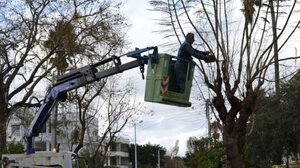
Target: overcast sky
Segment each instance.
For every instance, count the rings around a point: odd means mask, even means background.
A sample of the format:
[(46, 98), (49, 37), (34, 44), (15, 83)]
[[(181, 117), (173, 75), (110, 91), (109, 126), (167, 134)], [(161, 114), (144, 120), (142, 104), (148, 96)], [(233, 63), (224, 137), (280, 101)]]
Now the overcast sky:
[[(201, 105), (193, 104), (193, 107), (187, 108), (181, 108), (168, 105), (162, 105), (155, 103), (144, 103), (148, 110), (153, 110), (153, 115), (147, 115), (139, 117), (137, 121), (144, 121), (136, 126), (137, 134), (137, 144), (145, 144), (149, 142), (152, 144), (158, 144), (164, 147), (168, 150), (171, 150), (177, 140), (179, 140), (179, 150), (178, 155), (183, 156), (185, 155), (187, 139), (191, 136), (207, 136), (207, 122), (205, 118), (205, 113)], [(131, 42), (129, 49), (142, 48), (149, 46), (159, 46), (159, 52), (166, 52), (160, 46), (163, 42), (162, 36), (154, 32), (160, 28), (153, 19), (160, 16), (159, 14), (148, 10), (150, 6), (147, 0), (127, 0), (122, 7), (122, 12), (128, 18), (128, 23), (132, 25), (127, 34), (128, 41)], [(144, 93), (145, 82), (143, 79), (142, 81), (137, 68), (136, 73), (125, 73), (125, 75), (132, 74), (136, 74), (138, 78), (133, 77), (139, 93), (141, 94), (137, 96), (143, 99)], [(130, 139), (131, 143), (134, 143), (134, 127), (131, 125), (123, 135)]]
[[(207, 136), (207, 123), (205, 113), (204, 104), (199, 104), (199, 100), (194, 100), (192, 95), (191, 101), (193, 105), (189, 108), (180, 108), (172, 106), (162, 105), (151, 103), (144, 103), (148, 110), (149, 109), (153, 110), (153, 115), (143, 116), (137, 119), (138, 121), (143, 120), (143, 122), (137, 125), (137, 144), (145, 144), (149, 142), (152, 144), (158, 144), (164, 147), (168, 150), (171, 150), (177, 140), (179, 140), (179, 151), (178, 155), (184, 156), (186, 151), (186, 141), (190, 136), (205, 137)], [(159, 28), (153, 19), (161, 17), (159, 13), (149, 11), (150, 7), (148, 0), (125, 0), (122, 8), (122, 12), (128, 19), (128, 23), (132, 25), (127, 34), (127, 40), (131, 42), (129, 49), (133, 50), (136, 47), (142, 48), (149, 46), (159, 46), (159, 52), (165, 52), (163, 48), (159, 45), (163, 43), (163, 38), (159, 34), (155, 33)], [(283, 52), (292, 54), (285, 54), (287, 55), (297, 55), (297, 47), (299, 50), (299, 34), (294, 36)], [(135, 75), (133, 78), (140, 94), (139, 98), (143, 100), (145, 83), (138, 75), (138, 79)], [(124, 136), (130, 139), (132, 144), (134, 142), (134, 129), (132, 125), (124, 132)], [(240, 6), (241, 1), (236, 1), (236, 5)], [(138, 70), (136, 70), (137, 73), (131, 73), (137, 75)], [(130, 77), (130, 72), (126, 74)], [(297, 21), (299, 18), (295, 17)], [(195, 91), (193, 95), (197, 94)], [(169, 53), (175, 55), (174, 53)]]

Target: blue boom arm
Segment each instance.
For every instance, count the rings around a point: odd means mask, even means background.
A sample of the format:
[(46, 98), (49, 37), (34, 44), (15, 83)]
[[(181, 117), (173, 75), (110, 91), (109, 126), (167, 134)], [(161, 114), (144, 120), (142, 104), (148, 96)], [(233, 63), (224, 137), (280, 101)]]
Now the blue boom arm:
[[(35, 153), (33, 146), (33, 137), (38, 136), (42, 129), (44, 127), (50, 116), (53, 108), (56, 104), (58, 100), (63, 102), (66, 98), (67, 92), (74, 89), (81, 87), (85, 85), (116, 74), (137, 67), (142, 67), (141, 71), (143, 74), (143, 67), (149, 60), (153, 64), (157, 63), (158, 59), (158, 51), (157, 47), (146, 47), (148, 48), (139, 49), (123, 54), (129, 57), (137, 58), (136, 60), (123, 64), (121, 62), (119, 57), (114, 56), (94, 64), (83, 67), (72, 71), (59, 77), (56, 83), (49, 90), (47, 94), (43, 103), (37, 112), (33, 120), (28, 128), (25, 133), (25, 137), (27, 141), (26, 152), (28, 154)], [(109, 62), (113, 62), (114, 66), (105, 70), (98, 72), (96, 67), (107, 63)], [(146, 56), (141, 56), (141, 53), (145, 52), (153, 49), (153, 53)]]

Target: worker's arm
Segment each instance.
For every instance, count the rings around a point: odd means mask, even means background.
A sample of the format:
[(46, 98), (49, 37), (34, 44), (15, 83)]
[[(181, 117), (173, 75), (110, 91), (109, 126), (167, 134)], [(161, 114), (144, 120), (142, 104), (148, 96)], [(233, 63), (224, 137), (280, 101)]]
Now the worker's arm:
[(193, 50), (195, 50), (201, 54), (207, 56), (205, 55), (209, 55), (211, 53), (208, 51), (200, 51), (196, 49)]
[(184, 50), (190, 54), (191, 55), (197, 58), (198, 59), (204, 60), (205, 58), (205, 53), (204, 52), (200, 52), (192, 47), (192, 45), (188, 44), (187, 43), (184, 47)]
[(186, 45), (186, 51), (193, 56), (199, 59), (203, 60), (207, 63), (213, 62), (215, 61), (215, 57), (211, 52), (207, 51), (200, 51), (196, 49), (195, 49), (190, 45)]

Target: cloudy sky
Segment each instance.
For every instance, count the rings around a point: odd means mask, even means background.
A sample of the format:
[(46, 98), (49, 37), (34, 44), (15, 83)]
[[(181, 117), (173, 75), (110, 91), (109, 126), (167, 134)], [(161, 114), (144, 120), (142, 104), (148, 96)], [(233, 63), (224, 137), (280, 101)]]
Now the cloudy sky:
[[(145, 144), (149, 142), (152, 144), (158, 144), (164, 147), (168, 150), (171, 150), (177, 140), (179, 140), (179, 151), (177, 155), (184, 156), (186, 149), (186, 140), (191, 136), (207, 136), (207, 122), (205, 118), (205, 112), (202, 105), (193, 104), (191, 108), (181, 108), (167, 105), (163, 105), (151, 103), (145, 103), (145, 105), (148, 109), (153, 111), (153, 115), (147, 115), (139, 117), (138, 120), (144, 122), (137, 124), (136, 128), (137, 132), (137, 144)], [(149, 46), (159, 46), (159, 52), (165, 52), (161, 46), (159, 45), (163, 43), (163, 37), (153, 31), (160, 29), (153, 19), (158, 18), (160, 14), (149, 11), (150, 6), (147, 0), (127, 0), (122, 7), (123, 14), (128, 18), (128, 22), (132, 25), (127, 34), (127, 40), (131, 43), (128, 49), (132, 50), (136, 48), (143, 48)], [(141, 93), (140, 97), (143, 98), (144, 94), (145, 81), (141, 79), (140, 74), (137, 78), (133, 77), (139, 93)], [(134, 143), (134, 128), (132, 124), (123, 135), (130, 139), (131, 143)], [(137, 74), (135, 73), (125, 73), (125, 75), (132, 74)], [(136, 70), (138, 75), (139, 71), (140, 70)]]
[[(179, 140), (179, 151), (178, 155), (184, 156), (186, 149), (186, 141), (191, 136), (203, 137), (207, 136), (207, 120), (206, 120), (204, 104), (199, 104), (199, 101), (193, 99), (193, 93), (190, 101), (194, 104), (189, 108), (181, 108), (172, 106), (162, 105), (151, 103), (144, 103), (148, 110), (149, 109), (153, 111), (153, 115), (148, 115), (138, 118), (137, 121), (144, 121), (137, 125), (137, 144), (145, 144), (149, 142), (152, 144), (158, 144), (165, 147), (167, 150), (171, 150), (177, 140)], [(159, 52), (165, 52), (162, 46), (159, 45), (163, 43), (163, 37), (153, 31), (158, 31), (159, 27), (153, 19), (161, 17), (159, 13), (152, 12), (147, 9), (151, 8), (147, 0), (125, 0), (122, 9), (123, 14), (128, 18), (128, 22), (132, 25), (127, 34), (127, 40), (131, 42), (128, 50), (132, 50), (136, 47), (142, 48), (149, 46), (159, 46)], [(288, 55), (297, 55), (297, 48), (299, 48), (299, 34), (290, 40), (291, 42), (286, 49), (292, 53)], [(137, 78), (133, 76), (133, 78), (137, 87), (140, 99), (143, 99), (145, 83), (139, 76)], [(134, 127), (131, 125), (124, 134), (124, 136), (130, 139), (131, 143), (134, 143)], [(139, 74), (138, 69), (135, 73), (125, 73), (125, 75), (131, 74)], [(236, 1), (238, 6), (240, 6), (240, 1)], [(176, 53), (170, 53), (168, 54), (176, 55)], [(194, 96), (197, 94), (194, 91)], [(286, 50), (281, 52), (287, 52)]]

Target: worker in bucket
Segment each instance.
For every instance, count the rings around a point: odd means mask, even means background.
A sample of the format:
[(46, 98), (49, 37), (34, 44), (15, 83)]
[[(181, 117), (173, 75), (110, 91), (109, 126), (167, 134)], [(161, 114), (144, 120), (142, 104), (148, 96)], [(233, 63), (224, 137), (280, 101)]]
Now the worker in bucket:
[(211, 53), (207, 51), (199, 51), (193, 48), (192, 43), (193, 45), (194, 39), (194, 34), (192, 33), (188, 33), (185, 37), (185, 41), (180, 47), (177, 55), (177, 59), (175, 65), (176, 80), (177, 84), (177, 88), (178, 92), (183, 93), (185, 88), (185, 84), (187, 71), (188, 63), (192, 61), (192, 56), (200, 60), (204, 60), (207, 63), (213, 62), (216, 60), (214, 55)]

